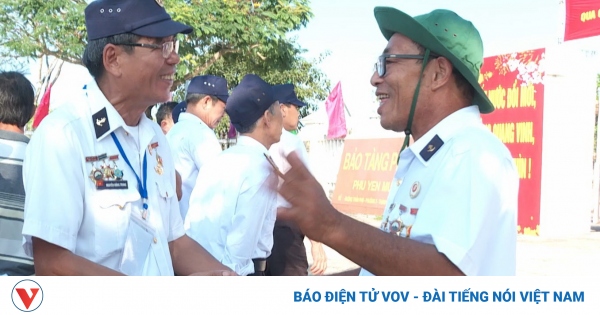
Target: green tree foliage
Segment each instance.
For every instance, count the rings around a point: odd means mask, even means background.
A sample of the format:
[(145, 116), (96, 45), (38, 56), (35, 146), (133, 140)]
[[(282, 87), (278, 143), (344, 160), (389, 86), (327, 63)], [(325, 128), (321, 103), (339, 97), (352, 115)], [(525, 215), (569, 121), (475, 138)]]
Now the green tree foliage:
[(71, 63), (80, 64), (80, 57), (83, 51), (86, 34), (83, 10), (87, 4), (84, 0), (0, 0), (0, 48), (0, 57), (7, 58), (17, 58), (22, 57), (34, 59), (42, 58), (46, 56), (52, 56)]
[[(305, 26), (312, 16), (308, 0), (269, 0), (261, 1), (239, 0), (166, 0), (165, 3), (174, 19), (192, 26), (195, 34), (186, 37), (180, 42), (179, 51), (181, 61), (178, 67), (177, 80), (183, 82), (197, 75), (206, 74), (220, 75), (227, 79), (230, 88), (235, 87), (246, 73), (257, 74), (271, 84), (294, 83), (299, 98), (310, 105), (301, 111), (302, 118), (316, 108), (316, 103), (327, 98), (330, 82), (316, 66), (329, 54), (324, 53), (316, 60), (307, 60), (301, 57), (303, 51), (288, 34)], [(217, 134), (222, 137), (227, 134), (228, 122), (227, 116), (216, 129)], [(178, 99), (183, 99), (184, 88), (179, 84)]]
[[(228, 80), (230, 88), (235, 87), (246, 73), (254, 73), (273, 84), (294, 83), (300, 99), (308, 103), (311, 109), (320, 101), (326, 98), (330, 83), (322, 72), (316, 67), (327, 54), (326, 53), (316, 60), (307, 60), (301, 56), (304, 51), (289, 34), (306, 26), (312, 16), (308, 0), (165, 0), (164, 6), (174, 19), (194, 27), (194, 33), (185, 36), (179, 35), (179, 53), (181, 60), (177, 68), (176, 83), (173, 88), (177, 93), (176, 100), (182, 100), (186, 81), (197, 75), (207, 74), (222, 75)], [(48, 57), (80, 65), (80, 59), (86, 40), (84, 12), (87, 2), (83, 0), (0, 0), (0, 51), (0, 58), (5, 59), (23, 58), (41, 61)], [(45, 76), (40, 73), (39, 80), (50, 74), (52, 67), (47, 64)], [(303, 110), (303, 117), (309, 110)]]
[[(37, 96), (44, 90), (47, 85), (58, 78), (63, 61), (80, 64), (80, 57), (83, 51), (86, 34), (83, 11), (87, 4), (84, 0), (0, 0), (0, 62), (12, 64), (24, 69), (26, 64), (32, 60), (37, 60), (39, 63), (37, 81), (41, 83), (36, 92)], [(52, 56), (54, 60), (50, 65), (49, 60)], [(54, 80), (50, 79), (54, 73)]]

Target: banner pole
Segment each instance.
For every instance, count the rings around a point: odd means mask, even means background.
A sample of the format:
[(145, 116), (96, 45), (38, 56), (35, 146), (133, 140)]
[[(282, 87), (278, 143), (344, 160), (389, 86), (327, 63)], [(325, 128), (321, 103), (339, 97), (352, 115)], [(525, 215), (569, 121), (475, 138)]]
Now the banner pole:
[(598, 129), (597, 131), (599, 121), (598, 104), (598, 100), (600, 100), (600, 88), (597, 88), (596, 113), (596, 117), (595, 124), (596, 128), (595, 132), (596, 138), (594, 143), (595, 145), (595, 158), (593, 170), (593, 190), (592, 199), (593, 203), (592, 220), (591, 224), (595, 224), (599, 222), (600, 189), (600, 160), (597, 153), (598, 147)]

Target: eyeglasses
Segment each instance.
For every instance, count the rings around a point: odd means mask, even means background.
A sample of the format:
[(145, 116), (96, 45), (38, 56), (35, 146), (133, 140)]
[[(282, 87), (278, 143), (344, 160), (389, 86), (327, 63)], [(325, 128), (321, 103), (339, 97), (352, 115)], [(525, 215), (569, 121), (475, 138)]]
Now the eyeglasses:
[[(380, 77), (383, 77), (386, 73), (386, 61), (388, 58), (409, 59), (424, 59), (424, 55), (408, 54), (383, 54), (379, 56), (377, 61), (374, 67)], [(441, 56), (431, 53), (430, 54), (430, 60), (436, 58)]]
[(179, 41), (168, 41), (158, 45), (158, 44), (136, 43), (120, 43), (115, 45), (134, 46), (155, 49), (163, 48), (162, 49), (162, 55), (166, 60), (170, 56), (172, 52), (178, 53), (179, 45)]

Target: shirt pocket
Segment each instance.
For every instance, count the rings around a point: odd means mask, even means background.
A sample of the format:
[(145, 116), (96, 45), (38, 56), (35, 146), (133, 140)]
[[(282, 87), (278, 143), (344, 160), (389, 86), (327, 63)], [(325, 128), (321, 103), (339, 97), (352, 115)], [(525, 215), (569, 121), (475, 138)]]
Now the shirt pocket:
[(93, 202), (96, 206), (93, 212), (94, 220), (94, 241), (96, 254), (98, 258), (116, 255), (120, 255), (123, 248), (130, 218), (131, 211), (141, 211), (142, 208), (141, 197), (138, 192), (130, 190), (107, 190), (103, 191), (98, 191), (93, 198)]

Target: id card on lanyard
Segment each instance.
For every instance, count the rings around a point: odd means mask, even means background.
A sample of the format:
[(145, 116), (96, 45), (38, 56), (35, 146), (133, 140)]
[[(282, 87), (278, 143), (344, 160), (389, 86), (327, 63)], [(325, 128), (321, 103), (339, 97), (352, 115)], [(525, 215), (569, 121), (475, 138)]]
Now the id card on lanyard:
[(144, 268), (146, 264), (146, 260), (150, 258), (149, 256), (155, 233), (152, 228), (147, 225), (141, 220), (132, 214), (130, 220), (119, 269), (125, 274), (131, 276), (139, 276), (143, 275)]

